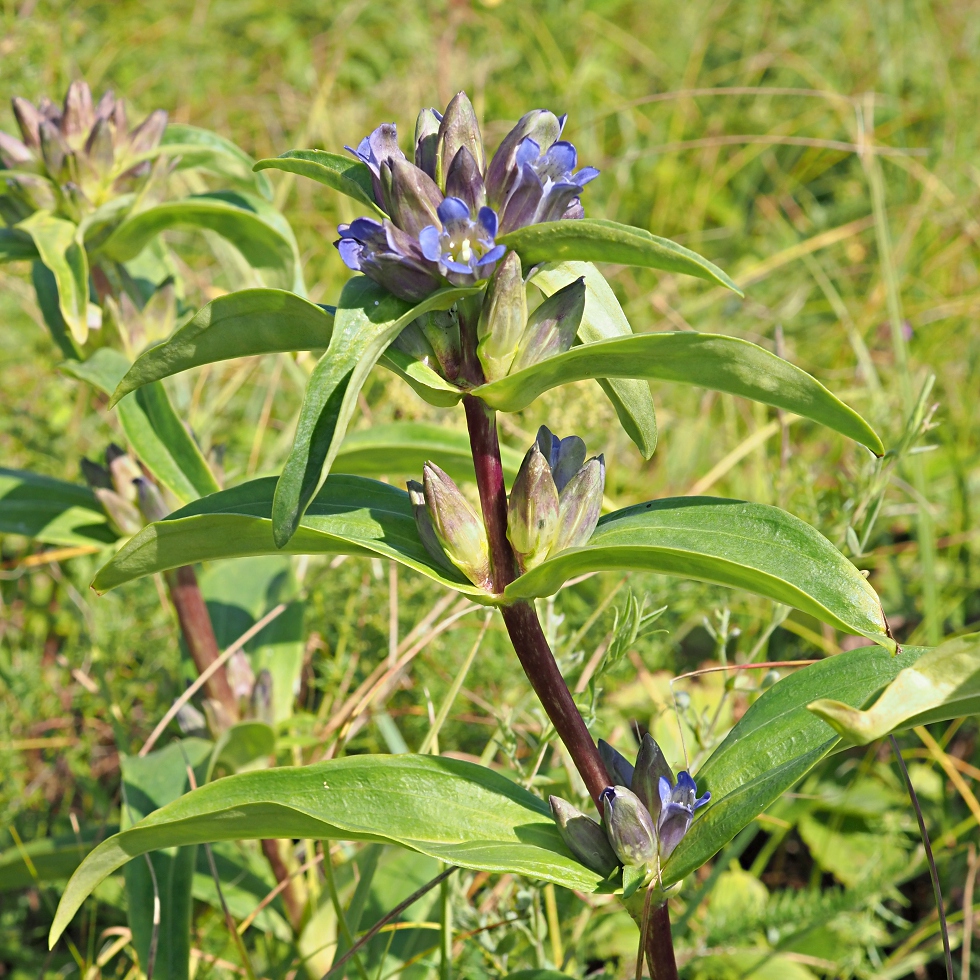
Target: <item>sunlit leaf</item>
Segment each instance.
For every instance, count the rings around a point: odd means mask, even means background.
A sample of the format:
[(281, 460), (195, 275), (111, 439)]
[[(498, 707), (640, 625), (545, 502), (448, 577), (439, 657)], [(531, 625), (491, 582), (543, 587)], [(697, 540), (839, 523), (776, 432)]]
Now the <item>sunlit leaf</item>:
[(378, 217), (382, 217), (383, 213), (375, 202), (370, 171), (364, 163), (351, 157), (315, 149), (294, 149), (285, 152), (278, 157), (259, 160), (254, 166), (255, 171), (274, 169), (308, 177), (339, 191), (365, 205)]

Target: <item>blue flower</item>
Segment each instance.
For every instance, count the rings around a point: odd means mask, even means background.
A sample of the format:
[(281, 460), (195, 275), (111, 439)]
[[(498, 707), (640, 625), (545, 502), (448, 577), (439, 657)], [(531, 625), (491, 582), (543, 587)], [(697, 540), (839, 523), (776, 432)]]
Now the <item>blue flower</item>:
[(430, 261), (437, 264), (440, 273), (458, 285), (487, 278), (496, 263), (505, 254), (505, 247), (494, 242), (498, 224), (496, 213), (489, 207), (480, 207), (475, 220), (467, 203), (458, 197), (446, 197), (436, 210), (442, 226), (428, 225), (419, 232), (419, 241), (423, 255)]
[(695, 781), (686, 770), (678, 774), (676, 785), (672, 786), (669, 780), (662, 775), (659, 780), (659, 793), (661, 804), (661, 810), (657, 824), (660, 857), (662, 862), (666, 860), (680, 842), (690, 827), (694, 812), (710, 800), (710, 793), (706, 792), (700, 799), (696, 798), (697, 791)]

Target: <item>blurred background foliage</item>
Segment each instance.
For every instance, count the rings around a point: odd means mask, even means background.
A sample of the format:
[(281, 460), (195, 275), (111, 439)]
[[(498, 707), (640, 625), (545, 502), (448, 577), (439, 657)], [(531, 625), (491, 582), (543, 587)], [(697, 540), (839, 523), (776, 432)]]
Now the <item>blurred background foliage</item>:
[[(654, 0), (351, 0), (176, 0), (172, 3), (0, 1), (0, 94), (58, 97), (76, 76), (125, 95), (138, 116), (161, 105), (174, 120), (217, 130), (258, 158), (291, 148), (352, 146), (379, 121), (396, 120), (406, 141), (420, 105), (443, 106), (460, 87), (470, 93), (491, 146), (531, 106), (569, 113), (568, 136), (602, 175), (588, 190), (588, 213), (638, 225), (692, 247), (728, 270), (748, 294), (744, 302), (700, 282), (638, 269), (607, 270), (636, 332), (693, 329), (739, 335), (780, 353), (817, 376), (874, 423), (888, 447), (897, 445), (915, 396), (934, 372), (932, 430), (892, 472), (876, 523), (865, 522), (879, 484), (868, 452), (827, 431), (728, 396), (656, 384), (660, 448), (644, 463), (592, 382), (552, 392), (502, 423), (506, 442), (523, 452), (539, 424), (582, 435), (608, 462), (607, 494), (613, 504), (702, 491), (778, 504), (815, 525), (868, 572), (900, 641), (929, 644), (980, 624), (977, 509), (980, 504), (980, 315), (979, 8), (969, 0), (824, 0), (695, 0), (687, 5)], [(45, 936), (60, 887), (17, 878), (18, 842), (104, 831), (119, 820), (119, 751), (134, 752), (190, 677), (169, 606), (151, 578), (97, 599), (87, 588), (96, 560), (38, 561), (32, 543), (9, 535), (0, 542), (0, 977), (133, 976), (121, 887), (111, 878), (74, 923), (75, 958), (64, 944), (47, 954)], [(937, 919), (909, 801), (886, 746), (834, 755), (680, 890), (673, 915), (684, 973), (690, 979), (942, 976)], [(587, 700), (597, 687), (595, 731), (632, 755), (636, 731), (653, 731), (673, 764), (698, 763), (774, 674), (761, 670), (670, 678), (724, 662), (817, 660), (856, 642), (800, 614), (740, 593), (648, 575), (606, 575), (572, 585), (541, 607), (567, 676)], [(417, 751), (478, 635), (484, 617), (471, 609), (433, 635), (431, 627), (465, 608), (446, 603), (412, 636), (438, 599), (425, 581), (371, 559), (297, 561), (292, 570), (306, 607), (294, 713), (279, 724), (278, 762), (300, 764), (333, 752)], [(557, 965), (573, 976), (632, 976), (636, 931), (615, 905), (510, 878), (457, 874), (452, 887), (458, 976), (499, 978), (516, 969)], [(26, 266), (0, 270), (0, 461), (81, 483), (80, 458), (99, 456), (119, 425), (100, 395), (66, 376), (34, 304)], [(229, 485), (282, 466), (313, 357), (266, 356), (202, 369), (168, 381), (170, 395)], [(440, 751), (496, 765), (543, 794), (582, 795), (569, 763), (543, 739), (543, 716), (494, 619), (434, 746)], [(957, 961), (972, 926), (980, 755), (975, 718), (901, 739), (936, 846)], [(276, 174), (275, 195), (298, 235), (311, 299), (331, 303), (348, 275), (330, 242), (357, 206), (315, 183)], [(341, 848), (337, 883), (345, 902), (372, 861), (362, 929), (436, 872), (433, 862), (400, 851)], [(405, 927), (374, 940), (366, 964), (379, 977), (431, 975), (438, 913), (428, 898), (406, 912)], [(192, 962), (196, 978), (244, 973), (205, 867), (198, 868)], [(240, 265), (227, 247), (173, 232), (189, 310), (242, 283)], [(307, 954), (274, 905), (244, 935), (257, 975), (291, 980)], [(377, 371), (366, 388), (354, 428), (437, 416), (397, 379)], [(238, 875), (233, 915), (242, 920), (272, 885), (257, 848), (220, 846)], [(345, 717), (345, 702), (377, 667), (423, 638), (423, 649)], [(647, 633), (629, 628), (628, 592), (665, 611)], [(308, 902), (329, 932), (324, 883), (306, 871)], [(290, 860), (310, 859), (301, 841)], [(438, 417), (462, 429), (462, 415)]]

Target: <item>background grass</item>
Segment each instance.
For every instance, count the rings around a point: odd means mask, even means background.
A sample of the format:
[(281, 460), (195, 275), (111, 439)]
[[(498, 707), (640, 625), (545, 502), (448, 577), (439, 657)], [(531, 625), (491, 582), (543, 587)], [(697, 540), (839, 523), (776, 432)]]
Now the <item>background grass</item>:
[[(408, 138), (420, 105), (443, 106), (460, 87), (471, 94), (491, 147), (524, 110), (539, 105), (570, 113), (566, 134), (602, 175), (586, 192), (587, 213), (633, 223), (703, 252), (746, 288), (744, 303), (702, 283), (643, 270), (607, 269), (635, 330), (693, 329), (734, 334), (779, 351), (817, 376), (874, 422), (888, 447), (897, 444), (915, 396), (933, 373), (934, 426), (921, 449), (895, 469), (861, 558), (902, 642), (931, 642), (980, 624), (978, 414), (980, 410), (980, 257), (978, 125), (980, 14), (967, 0), (863, 2), (482, 2), (200, 0), (159, 4), (4, 0), (0, 17), (0, 95), (59, 96), (73, 77), (126, 94), (133, 116), (164, 106), (174, 120), (216, 129), (259, 158), (301, 145), (337, 149), (388, 119)], [(935, 916), (906, 801), (887, 751), (838, 755), (757, 824), (741, 856), (724, 854), (679, 939), (689, 977), (937, 976)], [(134, 751), (184, 683), (173, 620), (149, 579), (97, 600), (87, 589), (91, 559), (24, 569), (25, 541), (5, 538), (0, 615), (0, 829), (0, 847), (86, 824), (116, 819), (119, 748)], [(650, 462), (642, 462), (593, 383), (549, 394), (502, 425), (506, 440), (523, 451), (540, 423), (581, 434), (609, 463), (607, 494), (617, 505), (696, 489), (778, 504), (814, 524), (849, 554), (848, 526), (860, 535), (877, 472), (866, 451), (804, 421), (781, 430), (772, 411), (725, 396), (657, 384), (660, 447)], [(828, 656), (854, 642), (795, 612), (772, 630), (782, 611), (746, 595), (643, 575), (628, 586), (668, 611), (606, 677), (595, 730), (628, 751), (634, 722), (655, 732), (681, 762), (667, 679), (720, 657), (744, 658), (758, 646), (770, 661)], [(0, 272), (0, 460), (76, 480), (81, 456), (101, 454), (117, 423), (85, 386), (62, 377), (21, 268)], [(227, 483), (282, 465), (310, 360), (268, 357), (175, 378), (170, 389), (207, 451), (220, 451)], [(327, 712), (339, 684), (350, 690), (389, 652), (389, 572), (377, 561), (307, 566), (306, 665), (297, 730)], [(542, 791), (577, 791), (556, 757), (531, 779), (541, 715), (495, 621), (440, 740), (440, 748), (519, 770)], [(512, 912), (518, 922), (462, 944), (460, 976), (493, 976), (555, 959), (543, 896), (532, 884), (470, 879), (454, 892), (458, 920), (476, 929)], [(348, 751), (384, 751), (399, 739), (417, 749), (481, 622), (472, 615), (435, 640), (352, 734)], [(330, 303), (348, 274), (330, 243), (356, 206), (312, 182), (275, 175), (276, 199), (297, 231), (312, 299)], [(976, 825), (969, 806), (911, 734), (905, 741), (934, 832), (950, 912), (960, 910)], [(607, 641), (626, 589), (610, 574), (565, 590), (544, 611), (570, 677)], [(635, 941), (623, 916), (559, 892), (560, 944), (570, 974), (626, 975)], [(63, 947), (48, 958), (43, 940), (56, 887), (0, 895), (0, 972), (25, 977), (76, 969)], [(758, 681), (743, 681), (712, 729), (708, 723), (723, 692), (719, 674), (678, 683), (693, 756), (725, 733)], [(375, 373), (355, 425), (437, 416), (391, 375)], [(178, 237), (190, 306), (237, 284), (231, 264)], [(402, 637), (435, 601), (427, 585), (401, 572), (394, 607)], [(980, 774), (974, 719), (934, 734), (971, 780)], [(219, 914), (201, 902), (195, 942), (205, 953), (236, 959)], [(73, 935), (82, 950), (124, 915), (108, 895)], [(295, 969), (292, 953), (250, 933), (257, 967), (276, 977)], [(621, 589), (585, 634), (576, 632), (616, 588)], [(688, 881), (674, 919), (699, 888)], [(121, 953), (104, 970), (129, 968)]]

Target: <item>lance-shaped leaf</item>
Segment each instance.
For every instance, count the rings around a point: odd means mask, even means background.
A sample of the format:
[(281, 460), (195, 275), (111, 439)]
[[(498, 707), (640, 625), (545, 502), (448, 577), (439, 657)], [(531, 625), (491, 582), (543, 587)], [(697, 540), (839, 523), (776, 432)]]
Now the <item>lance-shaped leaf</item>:
[(350, 157), (315, 149), (296, 149), (285, 152), (278, 157), (259, 160), (255, 165), (254, 170), (276, 169), (312, 178), (368, 206), (377, 217), (385, 216), (375, 202), (370, 170), (363, 162)]
[(386, 368), (409, 384), (418, 395), (429, 404), (438, 407), (454, 407), (460, 400), (465, 392), (444, 379), (424, 362), (395, 347), (389, 347), (378, 361), (379, 365)]
[(498, 238), (497, 242), (511, 248), (519, 254), (525, 269), (547, 262), (581, 261), (592, 262), (598, 261), (651, 268), (693, 276), (728, 288), (740, 296), (744, 295), (726, 273), (702, 256), (667, 239), (658, 237), (643, 229), (603, 219), (581, 219), (573, 221), (554, 221), (528, 225)]
[(338, 303), (330, 346), (314, 370), (307, 387), (292, 448), (278, 483), (273, 513), (276, 543), (282, 548), (293, 534), (306, 507), (329, 472), (356, 406), (357, 396), (368, 375), (385, 349), (412, 320), (428, 311), (449, 309), (457, 300), (477, 292), (476, 287), (450, 288), (437, 291), (415, 306), (394, 297), (367, 277), (359, 276), (347, 281)]
[(592, 571), (613, 569), (650, 570), (744, 589), (793, 606), (840, 630), (863, 635), (893, 650), (896, 644), (888, 635), (878, 596), (857, 569), (819, 532), (801, 520), (775, 507), (716, 497), (663, 498), (605, 515), (587, 545), (562, 552), (516, 579), (504, 591), (505, 600), (553, 595), (567, 579)]
[(25, 231), (9, 227), (0, 227), (0, 264), (13, 261), (34, 260), (38, 258), (39, 254), (32, 237)]
[(809, 705), (809, 710), (829, 724), (848, 741), (859, 744), (872, 742), (898, 729), (974, 714), (980, 711), (980, 633), (973, 633), (944, 642), (918, 659), (914, 665), (903, 670), (885, 690), (873, 706), (865, 710), (828, 698), (822, 698)]
[(177, 157), (176, 169), (202, 169), (255, 189), (267, 200), (272, 200), (272, 188), (266, 176), (253, 171), (254, 161), (251, 157), (232, 142), (212, 131), (189, 125), (169, 123), (155, 154)]
[[(276, 478), (263, 478), (202, 498), (138, 532), (115, 557), (99, 571), (92, 585), (100, 593), (147, 574), (197, 562), (225, 558), (281, 553), (273, 541), (271, 519)], [(295, 554), (331, 554), (374, 555), (391, 558), (449, 587), (481, 599), (485, 595), (456, 573), (433, 560), (420, 541), (408, 493), (396, 487), (362, 477), (333, 474), (309, 505), (297, 530), (283, 551)]]
[(110, 528), (105, 512), (89, 488), (25, 471), (0, 468), (0, 533), (19, 534), (47, 544), (70, 546), (103, 546), (116, 540), (117, 534)]
[(522, 410), (543, 392), (558, 385), (597, 376), (643, 378), (690, 384), (739, 395), (810, 418), (861, 443), (879, 456), (884, 453), (884, 445), (867, 422), (805, 371), (758, 346), (740, 339), (711, 334), (683, 332), (636, 335), (584, 344), (500, 380), (478, 387), (472, 392), (497, 410), (512, 412)]
[[(585, 344), (616, 337), (632, 335), (632, 329), (613, 290), (597, 268), (590, 262), (548, 263), (535, 272), (533, 282), (549, 295), (579, 278), (584, 278), (586, 288), (585, 309), (577, 334), (578, 341)], [(652, 396), (647, 382), (629, 377), (606, 378), (595, 377), (615, 408), (622, 425), (645, 459), (651, 458), (657, 443), (657, 424)]]
[(591, 893), (600, 885), (600, 877), (573, 859), (563, 844), (546, 803), (497, 772), (471, 763), (433, 756), (360, 755), (313, 765), (242, 773), (208, 784), (155, 811), (135, 826), (107, 840), (90, 853), (69, 882), (52, 925), (49, 940), (53, 945), (94, 887), (133, 857), (156, 849), (209, 841), (286, 837), (372, 841), (396, 844), (465, 868), (520, 874)]
[[(404, 475), (418, 478), (426, 461), (432, 460), (455, 480), (471, 480), (475, 477), (469, 440), (467, 433), (432, 424), (400, 422), (373, 426), (367, 429), (348, 433), (334, 462), (334, 472), (367, 476)], [(501, 446), (501, 455), (505, 476), (512, 481), (521, 465), (522, 455), (508, 446)]]
[(113, 393), (110, 407), (126, 394), (144, 385), (201, 365), (234, 358), (272, 353), (325, 349), (330, 343), (334, 316), (321, 307), (285, 290), (273, 289), (246, 289), (217, 298), (202, 308), (193, 318), (164, 341), (141, 354), (126, 373)]
[[(157, 479), (171, 490), (183, 503), (217, 491), (218, 485), (200, 450), (174, 410), (161, 383), (155, 382), (124, 397), (118, 404), (120, 421), (131, 448)], [(62, 365), (63, 371), (98, 388), (107, 394), (111, 394), (128, 368), (129, 362), (121, 353), (110, 348), (101, 348), (86, 361), (69, 361)]]
[(232, 243), (269, 286), (305, 293), (296, 243), (285, 219), (261, 198), (233, 192), (215, 192), (159, 204), (129, 217), (118, 226), (99, 249), (109, 257), (121, 263), (133, 259), (157, 235), (171, 228), (198, 228), (213, 231)]
[(60, 312), (74, 339), (79, 344), (84, 344), (88, 335), (88, 261), (83, 247), (78, 239), (78, 227), (72, 222), (55, 216), (49, 212), (41, 210), (36, 212), (19, 224), (18, 229), (30, 235), (42, 262), (52, 273), (57, 284)]
[(901, 672), (927, 653), (925, 648), (907, 648), (896, 656), (881, 648), (859, 648), (797, 670), (771, 687), (749, 709), (697, 773), (697, 786), (709, 789), (713, 798), (664, 867), (664, 884), (676, 882), (704, 864), (747, 825), (841, 742), (836, 732), (806, 708), (818, 695), (825, 694), (857, 707), (867, 703)]

